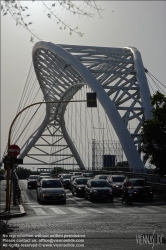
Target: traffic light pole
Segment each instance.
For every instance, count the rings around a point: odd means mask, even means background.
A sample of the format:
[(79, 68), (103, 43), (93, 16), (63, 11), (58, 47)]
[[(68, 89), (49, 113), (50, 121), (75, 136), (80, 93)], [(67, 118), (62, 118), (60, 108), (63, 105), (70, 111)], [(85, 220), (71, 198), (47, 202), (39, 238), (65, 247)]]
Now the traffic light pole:
[[(11, 124), (9, 129), (8, 138), (8, 151), (9, 149), (11, 140), (11, 136), (12, 128), (15, 122), (19, 115), (27, 109), (31, 107), (36, 105), (56, 103), (61, 103), (78, 102), (87, 102), (87, 106), (90, 107), (88, 104), (92, 102), (92, 105), (94, 101), (96, 104), (96, 99), (90, 98), (92, 99), (86, 100), (74, 100), (70, 101), (72, 100), (60, 101), (54, 101), (40, 102), (34, 103), (29, 105), (23, 109), (16, 115)], [(10, 213), (9, 209), (10, 205), (9, 204), (9, 187), (10, 171), (9, 164), (7, 164), (7, 174), (6, 191), (6, 211), (9, 211)]]

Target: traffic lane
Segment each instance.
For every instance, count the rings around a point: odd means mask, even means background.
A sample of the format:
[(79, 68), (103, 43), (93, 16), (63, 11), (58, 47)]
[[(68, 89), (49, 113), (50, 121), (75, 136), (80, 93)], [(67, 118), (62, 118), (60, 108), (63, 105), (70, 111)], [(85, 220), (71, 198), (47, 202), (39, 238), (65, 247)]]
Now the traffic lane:
[(23, 202), (24, 203), (26, 204), (31, 203), (37, 203), (37, 198), (36, 189), (27, 189), (27, 180), (19, 180), (19, 182), (21, 189), (21, 194)]
[[(125, 249), (151, 249), (152, 245), (141, 245), (136, 242), (136, 236), (143, 234), (153, 234), (154, 229), (158, 236), (162, 234), (166, 237), (166, 216), (159, 214), (157, 216), (149, 215), (150, 214), (144, 215), (140, 214), (130, 215), (118, 214), (117, 216), (110, 213), (106, 215), (101, 217), (94, 214), (87, 219), (80, 217), (74, 219), (71, 217), (66, 218), (48, 217), (43, 218), (30, 219), (26, 217), (24, 218), (14, 219), (8, 223), (11, 229), (12, 227), (14, 231), (10, 234), (18, 235), (22, 234), (23, 235), (34, 235), (33, 239), (36, 239), (38, 234), (40, 239), (49, 237), (55, 239), (55, 237), (50, 237), (50, 235), (54, 235), (58, 234), (63, 235), (85, 235), (85, 247), (82, 249), (96, 249), (94, 250), (103, 249), (101, 250), (110, 249), (118, 249), (116, 250)], [(165, 245), (155, 246), (155, 249), (165, 249)], [(69, 239), (74, 237), (68, 236)], [(38, 247), (34, 249), (42, 249)], [(74, 249), (69, 247), (66, 249)], [(47, 237), (42, 237), (43, 234)], [(18, 248), (21, 250), (25, 248)], [(33, 248), (26, 248), (28, 250)], [(81, 249), (79, 248), (73, 248), (76, 249)]]
[[(21, 192), (23, 204), (25, 207), (32, 204), (40, 204), (37, 200), (37, 193), (36, 189), (27, 189), (27, 180), (21, 180), (19, 181), (21, 188), (22, 192)], [(78, 201), (76, 197), (73, 197), (73, 196), (69, 190), (65, 190), (66, 194), (66, 203), (67, 205), (72, 204), (80, 204), (84, 198), (83, 199)], [(53, 204), (65, 206), (60, 203), (62, 202), (48, 201), (46, 202), (45, 202), (41, 205), (45, 205), (45, 206)]]

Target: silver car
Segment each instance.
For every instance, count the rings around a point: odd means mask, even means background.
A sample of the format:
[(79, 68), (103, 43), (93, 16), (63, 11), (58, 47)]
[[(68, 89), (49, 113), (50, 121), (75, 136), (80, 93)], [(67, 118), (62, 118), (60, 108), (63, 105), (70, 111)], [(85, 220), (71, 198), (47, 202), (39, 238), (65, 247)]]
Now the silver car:
[(59, 179), (47, 178), (49, 179), (42, 178), (37, 187), (37, 200), (41, 202), (52, 201), (61, 202), (65, 204), (66, 202), (66, 193), (62, 184), (60, 180)]

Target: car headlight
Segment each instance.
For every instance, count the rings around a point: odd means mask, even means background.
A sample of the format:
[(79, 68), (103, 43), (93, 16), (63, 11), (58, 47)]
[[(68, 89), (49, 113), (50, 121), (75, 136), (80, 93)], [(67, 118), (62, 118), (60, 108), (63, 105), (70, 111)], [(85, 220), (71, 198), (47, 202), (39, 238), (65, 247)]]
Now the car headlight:
[(120, 186), (116, 185), (114, 186), (117, 188)]
[(81, 190), (83, 188), (80, 187), (77, 189)]

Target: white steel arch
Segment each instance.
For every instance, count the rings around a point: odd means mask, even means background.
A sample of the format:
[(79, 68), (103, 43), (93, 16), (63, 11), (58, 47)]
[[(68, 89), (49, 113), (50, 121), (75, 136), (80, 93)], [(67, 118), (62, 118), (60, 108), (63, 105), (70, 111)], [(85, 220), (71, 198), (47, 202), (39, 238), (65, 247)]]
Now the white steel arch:
[[(35, 44), (32, 54), (35, 71), (46, 101), (70, 100), (74, 95), (84, 84), (88, 84), (94, 92), (97, 92), (97, 97), (107, 114), (109, 119), (115, 130), (125, 153), (127, 159), (131, 168), (136, 169), (141, 169), (144, 167), (137, 149), (140, 147), (139, 132), (143, 120), (151, 118), (150, 94), (140, 53), (133, 47), (121, 48), (95, 47), (89, 46), (63, 45), (56, 45), (52, 43), (43, 41)], [(22, 158), (26, 155), (42, 134), (46, 126), (55, 120), (60, 125), (62, 132), (77, 162), (81, 169), (85, 168), (81, 160), (75, 147), (66, 131), (63, 120), (65, 108), (67, 104), (46, 104), (46, 115), (43, 123), (25, 145), (19, 158)], [(134, 131), (131, 135), (127, 128), (128, 122), (134, 119), (138, 121)]]

